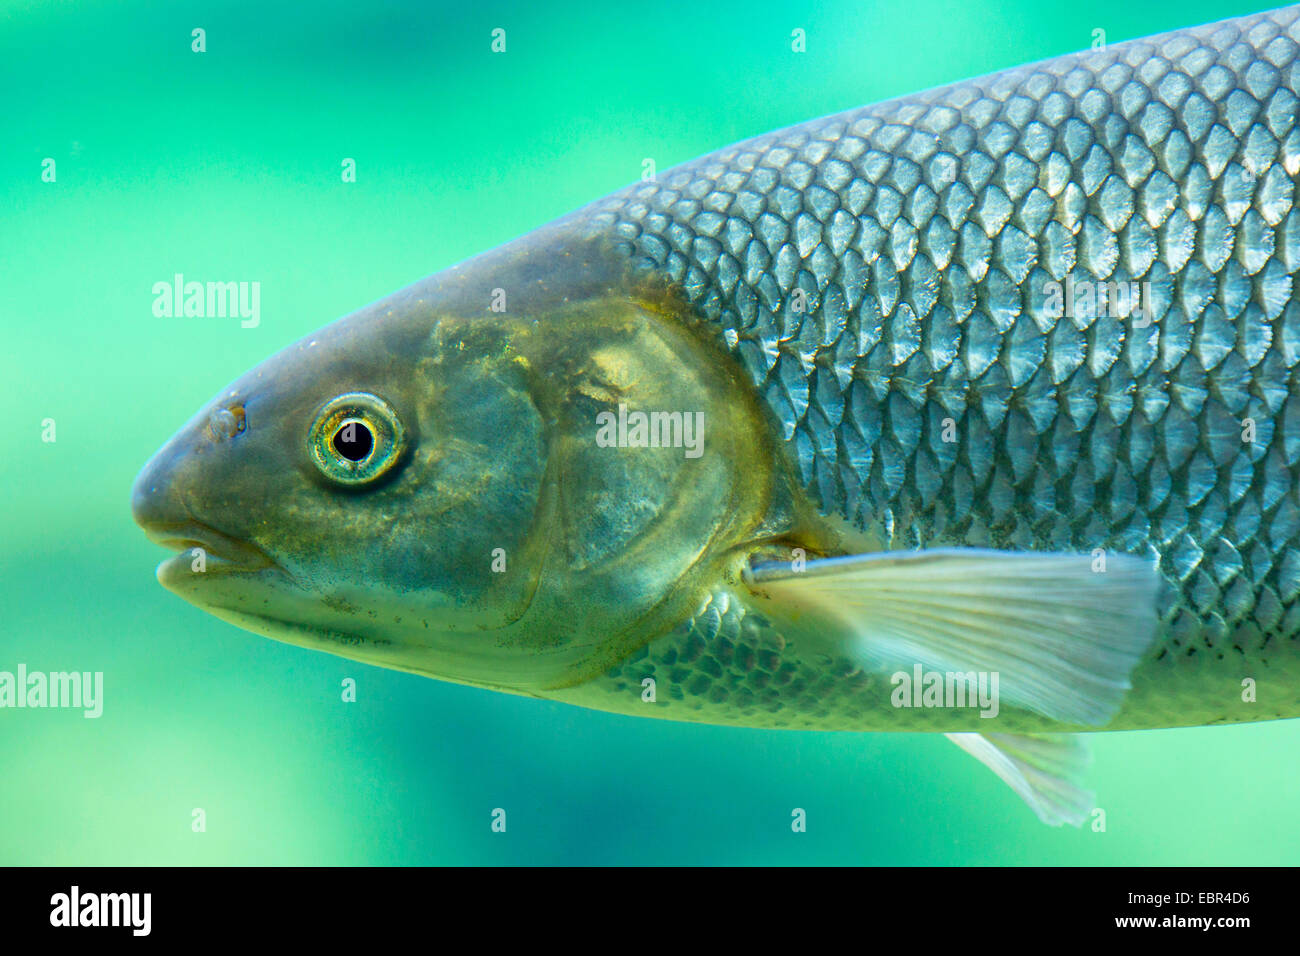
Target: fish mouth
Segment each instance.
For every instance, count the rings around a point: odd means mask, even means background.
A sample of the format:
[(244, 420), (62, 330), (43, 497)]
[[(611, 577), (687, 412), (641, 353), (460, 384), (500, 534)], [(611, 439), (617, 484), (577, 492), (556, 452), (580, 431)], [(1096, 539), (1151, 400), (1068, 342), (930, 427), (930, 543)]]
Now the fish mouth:
[(158, 573), (160, 579), (183, 566), (189, 568), (202, 552), (206, 572), (248, 573), (276, 566), (266, 553), (250, 543), (234, 538), (195, 520), (145, 527), (145, 534), (152, 542), (178, 553), (159, 564)]

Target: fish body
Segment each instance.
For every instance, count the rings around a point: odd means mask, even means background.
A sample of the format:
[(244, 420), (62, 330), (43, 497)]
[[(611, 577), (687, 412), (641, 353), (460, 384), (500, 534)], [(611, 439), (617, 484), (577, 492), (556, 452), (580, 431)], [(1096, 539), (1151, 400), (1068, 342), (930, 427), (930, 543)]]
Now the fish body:
[[(667, 275), (739, 362), (774, 419), (803, 489), (822, 511), (850, 521), (885, 549), (966, 546), (1052, 551), (1104, 549), (1152, 557), (1160, 570), (1159, 631), (1110, 730), (1300, 716), (1300, 388), (1300, 307), (1292, 296), (1300, 255), (1300, 212), (1293, 210), (1300, 151), (1296, 7), (1070, 55), (807, 123), (736, 145), (595, 204), (575, 218), (594, 233), (605, 232), (639, 270)], [(845, 729), (875, 722), (853, 704), (883, 696), (853, 693), (858, 674), (831, 688), (824, 668), (770, 654), (759, 680), (788, 678), (783, 691), (747, 694), (753, 719), (767, 725)], [(619, 688), (638, 673), (674, 672), (698, 688), (700, 710), (720, 717), (707, 701), (746, 679), (697, 648), (708, 632), (743, 631), (744, 604), (720, 592), (679, 633), (646, 648), (645, 664), (610, 677)], [(1068, 290), (1110, 288), (1141, 289), (1128, 316), (1087, 305), (1062, 316)], [(892, 722), (949, 729), (953, 712), (916, 710)], [(1242, 680), (1252, 677), (1270, 685), (1269, 704), (1242, 702)], [(807, 691), (805, 707), (767, 709)]]
[[(260, 365), (214, 399), (142, 471), (133, 496), (136, 517), (155, 539), (182, 552), (158, 570), (163, 584), (212, 613), (267, 636), (429, 676), (628, 714), (756, 727), (944, 732), (993, 768), (1049, 822), (1079, 821), (1087, 800), (1070, 782), (1078, 746), (1039, 734), (1218, 723), (1300, 716), (1300, 313), (1292, 289), (1300, 258), (1300, 211), (1293, 209), (1300, 158), (1300, 7), (1074, 54), (811, 122), (736, 145), (624, 190), (349, 316)], [(213, 560), (196, 573), (194, 547)]]

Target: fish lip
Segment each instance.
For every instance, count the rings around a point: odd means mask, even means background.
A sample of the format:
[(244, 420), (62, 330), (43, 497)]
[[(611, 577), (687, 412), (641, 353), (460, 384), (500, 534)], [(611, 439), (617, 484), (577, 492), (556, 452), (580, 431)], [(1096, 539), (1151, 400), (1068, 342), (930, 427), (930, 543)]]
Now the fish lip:
[(215, 559), (215, 564), (224, 570), (253, 572), (276, 566), (269, 556), (259, 548), (249, 543), (225, 534), (197, 520), (189, 520), (144, 528), (146, 537), (160, 546), (178, 553), (164, 563), (174, 562), (185, 557), (185, 553), (201, 547), (207, 559)]

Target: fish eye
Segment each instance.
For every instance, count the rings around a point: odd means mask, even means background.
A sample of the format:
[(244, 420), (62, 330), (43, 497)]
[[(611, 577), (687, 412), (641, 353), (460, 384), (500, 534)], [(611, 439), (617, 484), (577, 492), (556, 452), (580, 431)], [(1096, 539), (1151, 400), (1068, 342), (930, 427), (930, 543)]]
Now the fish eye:
[(325, 404), (317, 414), (310, 429), (308, 444), (311, 460), (326, 478), (343, 485), (355, 486), (372, 482), (390, 470), (400, 458), (405, 446), (405, 431), (394, 409), (382, 398), (366, 392), (350, 392), (338, 396)]

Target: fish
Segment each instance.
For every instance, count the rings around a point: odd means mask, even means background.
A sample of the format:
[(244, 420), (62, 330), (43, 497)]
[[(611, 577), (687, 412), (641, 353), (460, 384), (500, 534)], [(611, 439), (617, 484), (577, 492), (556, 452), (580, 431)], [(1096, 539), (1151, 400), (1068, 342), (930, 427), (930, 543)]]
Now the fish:
[(942, 733), (997, 773), (1045, 823), (1082, 825), (1094, 811), (1084, 734), (1300, 717), (1300, 308), (1293, 290), (1300, 257), (1299, 6), (1077, 52), (760, 135), (641, 181), (342, 318), (264, 361), (218, 394), (147, 462), (132, 487), (132, 514), (152, 540), (177, 552), (156, 570), (162, 586), (218, 618), (268, 638), (430, 678), (625, 715), (768, 729)]

